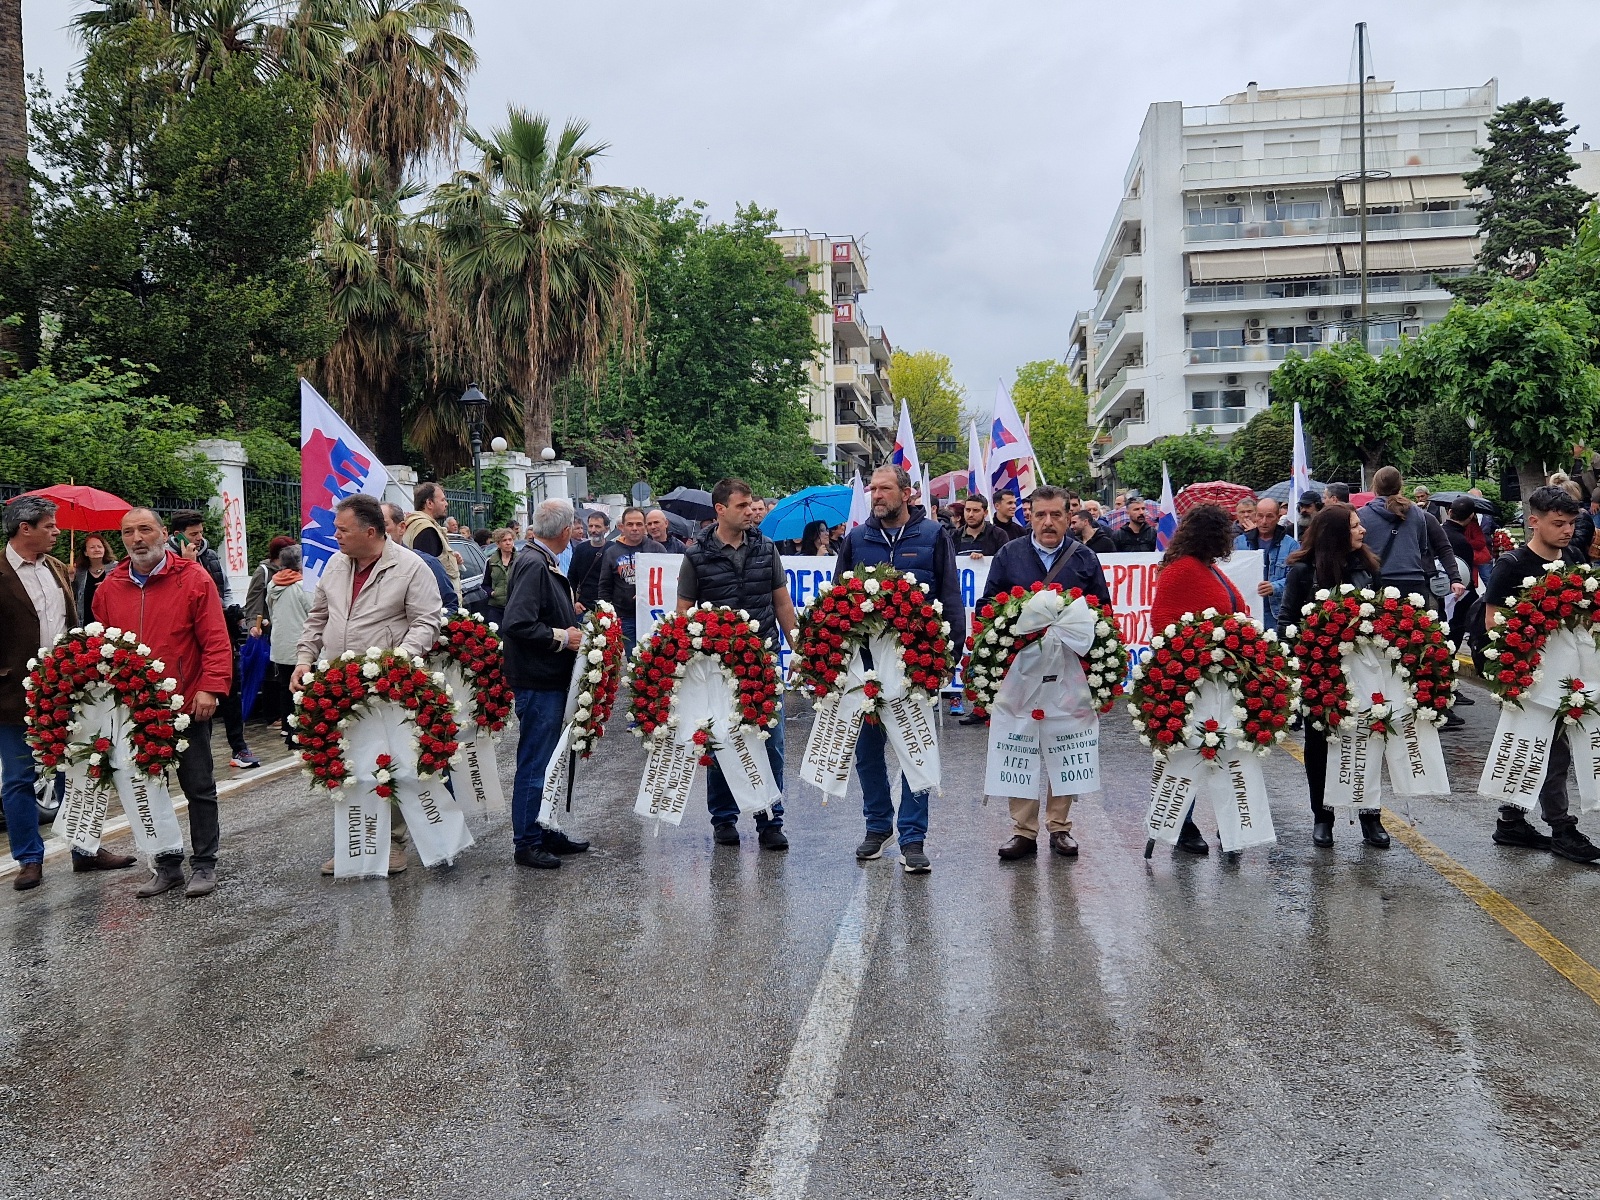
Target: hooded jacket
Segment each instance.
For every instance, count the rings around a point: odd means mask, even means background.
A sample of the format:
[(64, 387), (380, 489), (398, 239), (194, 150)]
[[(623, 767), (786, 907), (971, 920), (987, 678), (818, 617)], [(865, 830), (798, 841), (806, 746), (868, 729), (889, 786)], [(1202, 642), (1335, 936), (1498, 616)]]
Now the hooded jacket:
[(1419, 581), (1426, 581), (1443, 569), (1451, 582), (1459, 582), (1456, 557), (1445, 532), (1437, 519), (1420, 506), (1412, 504), (1407, 507), (1404, 517), (1396, 517), (1389, 510), (1385, 497), (1376, 497), (1357, 511), (1366, 531), (1366, 546), (1381, 558), (1383, 577), (1392, 584), (1414, 585)]
[(101, 624), (133, 632), (165, 665), (167, 675), (177, 680), (186, 712), (191, 712), (195, 693), (202, 690), (220, 698), (226, 696), (232, 687), (232, 645), (215, 583), (205, 566), (167, 550), (164, 564), (141, 586), (132, 579), (130, 560), (120, 561), (95, 591), (92, 617)]

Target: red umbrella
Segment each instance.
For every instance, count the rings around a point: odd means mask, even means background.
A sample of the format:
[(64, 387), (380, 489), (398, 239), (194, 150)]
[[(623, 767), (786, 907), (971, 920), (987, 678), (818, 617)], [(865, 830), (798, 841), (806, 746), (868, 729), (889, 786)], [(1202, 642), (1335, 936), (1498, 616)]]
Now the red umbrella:
[(133, 506), (112, 494), (83, 485), (65, 484), (36, 490), (23, 494), (42, 497), (54, 501), (58, 506), (56, 516), (58, 525), (62, 530), (87, 532), (119, 529), (122, 518)]
[(1253, 490), (1245, 486), (1224, 481), (1213, 481), (1187, 485), (1174, 496), (1174, 505), (1179, 515), (1183, 515), (1199, 504), (1213, 504), (1232, 512), (1240, 499), (1247, 497), (1254, 499), (1256, 494)]

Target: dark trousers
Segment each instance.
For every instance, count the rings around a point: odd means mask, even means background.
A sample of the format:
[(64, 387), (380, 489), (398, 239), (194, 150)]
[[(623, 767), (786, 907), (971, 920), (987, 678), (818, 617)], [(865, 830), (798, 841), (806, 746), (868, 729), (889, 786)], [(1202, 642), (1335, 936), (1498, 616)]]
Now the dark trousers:
[[(1570, 814), (1567, 790), (1567, 779), (1572, 761), (1572, 754), (1565, 727), (1558, 723), (1549, 751), (1547, 775), (1539, 793), (1539, 807), (1544, 821), (1554, 830), (1576, 826), (1578, 819)], [(1501, 805), (1500, 816), (1508, 821), (1526, 817), (1522, 809), (1511, 805)]]
[(1465, 645), (1468, 632), (1470, 628), (1475, 609), (1482, 603), (1482, 599), (1469, 590), (1458, 602), (1453, 616), (1449, 623), (1449, 637), (1459, 648)]
[[(220, 836), (219, 811), (211, 747), (212, 721), (193, 721), (183, 735), (188, 739), (188, 748), (179, 756), (176, 773), (179, 789), (188, 802), (191, 848), (190, 865), (197, 867), (215, 867)], [(182, 851), (158, 856), (157, 863), (171, 866), (182, 863)]]
[[(714, 762), (707, 770), (707, 804), (712, 824), (735, 823), (740, 815), (736, 800), (719, 765)], [(780, 693), (779, 702), (779, 721), (770, 732), (765, 744), (770, 767), (781, 792), (783, 785), (785, 762), (785, 738), (783, 700)], [(753, 815), (757, 828), (782, 827), (784, 811), (782, 801), (777, 800), (769, 811), (758, 811)]]
[(1304, 765), (1307, 778), (1311, 808), (1315, 819), (1330, 819), (1332, 815), (1324, 806), (1326, 768), (1328, 755), (1328, 737), (1326, 732), (1313, 729), (1308, 721), (1304, 728)]
[(218, 708), (224, 724), (230, 748), (235, 754), (248, 751), (248, 745), (245, 737), (241, 698), (241, 677), (238, 648), (232, 651), (232, 681), (228, 694), (219, 698)]

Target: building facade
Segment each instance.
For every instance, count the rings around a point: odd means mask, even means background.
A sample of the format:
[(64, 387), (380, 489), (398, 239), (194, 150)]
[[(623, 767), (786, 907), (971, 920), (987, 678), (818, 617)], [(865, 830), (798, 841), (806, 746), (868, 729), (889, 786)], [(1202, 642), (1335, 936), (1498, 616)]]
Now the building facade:
[(811, 415), (811, 436), (815, 452), (841, 482), (848, 482), (857, 469), (865, 479), (873, 467), (887, 461), (895, 440), (896, 413), (888, 375), (892, 348), (881, 326), (869, 326), (861, 310), (861, 296), (869, 289), (865, 257), (854, 238), (834, 238), (800, 229), (773, 235), (788, 259), (806, 264), (812, 288), (831, 300), (831, 309), (814, 318), (814, 333), (825, 348), (811, 366), (811, 384), (806, 399)]
[[(1260, 90), (1253, 82), (1247, 90), (1205, 107), (1163, 102), (1150, 106), (1124, 180), (1124, 192), (1093, 268), (1094, 306), (1073, 325), (1072, 342), (1086, 341), (1093, 469), (1111, 487), (1117, 459), (1130, 448), (1198, 428), (1226, 437), (1268, 406), (1270, 373), (1287, 356), (1362, 336), (1358, 85)], [(1366, 87), (1368, 346), (1376, 354), (1442, 317), (1452, 301), (1435, 277), (1468, 271), (1479, 246), (1476, 215), (1460, 176), (1480, 163), (1475, 153), (1497, 102), (1497, 83), (1472, 88), (1400, 92), (1389, 82), (1369, 81)]]

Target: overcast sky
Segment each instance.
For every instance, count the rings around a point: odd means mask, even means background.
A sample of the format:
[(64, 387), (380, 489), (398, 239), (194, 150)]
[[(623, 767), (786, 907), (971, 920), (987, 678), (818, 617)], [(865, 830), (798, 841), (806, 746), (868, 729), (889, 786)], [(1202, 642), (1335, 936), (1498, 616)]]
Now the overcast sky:
[[(600, 167), (605, 181), (708, 202), (717, 217), (748, 200), (777, 210), (784, 225), (864, 240), (872, 285), (862, 310), (899, 348), (933, 348), (951, 356), (957, 377), (985, 409), (996, 382), (1027, 360), (1062, 357), (1072, 314), (1090, 300), (1089, 271), (1103, 239), (1147, 105), (1164, 99), (1209, 104), (1255, 80), (1265, 87), (1337, 83), (1352, 79), (1353, 20), (1369, 19), (1376, 74), (1404, 89), (1470, 86), (1498, 76), (1501, 100), (1543, 94), (1564, 102), (1584, 137), (1600, 148), (1600, 6), (1595, 0), (1388, 0), (1363, 13), (1358, 7), (1260, 3), (1045, 0), (814, 0), (806, 5), (760, 0), (604, 0), (551, 4), (514, 0), (469, 0), (480, 61), (469, 92), (469, 120), (494, 125), (511, 102), (561, 118), (581, 116), (612, 149)], [(64, 26), (79, 0), (24, 0), (25, 54), (55, 87), (80, 53)]]

